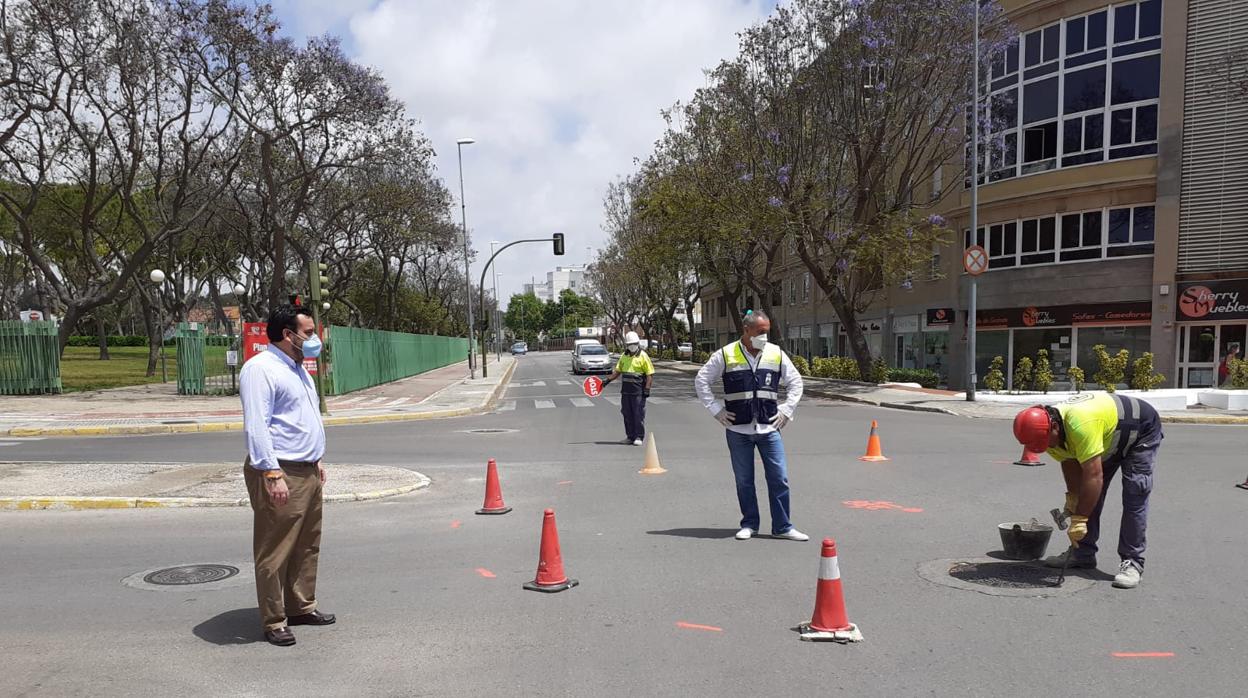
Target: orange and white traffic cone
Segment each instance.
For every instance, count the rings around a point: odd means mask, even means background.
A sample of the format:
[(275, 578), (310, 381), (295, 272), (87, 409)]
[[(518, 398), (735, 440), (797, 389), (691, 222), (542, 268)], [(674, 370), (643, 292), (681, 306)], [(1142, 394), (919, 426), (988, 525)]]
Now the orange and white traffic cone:
[(539, 556), (539, 561), (535, 580), (524, 584), (524, 589), (550, 593), (559, 592), (578, 585), (578, 580), (568, 578), (564, 571), (554, 513), (553, 509), (546, 509), (544, 513)]
[(890, 460), (883, 455), (880, 440), (877, 432), (878, 428), (878, 422), (873, 420), (871, 424), (866, 454), (862, 456), (858, 460), (874, 462), (887, 461)]
[(823, 541), (815, 607), (811, 621), (798, 626), (801, 639), (807, 641), (831, 641), (843, 643), (863, 641), (863, 637), (857, 626), (849, 622), (845, 608), (835, 542), (829, 537)]
[(656, 439), (652, 431), (647, 434), (647, 438), (645, 444), (646, 449), (643, 469), (639, 471), (640, 474), (651, 475), (663, 474), (668, 471), (661, 466), (658, 454)]
[(1032, 451), (1025, 446), (1023, 452), (1018, 460), (1014, 462), (1015, 465), (1026, 466), (1041, 466), (1045, 463), (1039, 458), (1041, 454)]
[(499, 515), (509, 513), (513, 509), (505, 505), (501, 491), (495, 459), (491, 458), (487, 464), (486, 486), (483, 507), (475, 512), (479, 515)]

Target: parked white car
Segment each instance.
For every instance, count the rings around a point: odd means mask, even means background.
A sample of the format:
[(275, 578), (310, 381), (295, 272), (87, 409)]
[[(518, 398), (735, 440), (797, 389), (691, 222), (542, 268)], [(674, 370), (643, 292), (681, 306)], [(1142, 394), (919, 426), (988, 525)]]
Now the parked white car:
[(693, 353), (693, 348), (691, 343), (685, 342), (687, 343), (680, 343), (678, 346), (678, 355), (684, 357), (691, 357)]

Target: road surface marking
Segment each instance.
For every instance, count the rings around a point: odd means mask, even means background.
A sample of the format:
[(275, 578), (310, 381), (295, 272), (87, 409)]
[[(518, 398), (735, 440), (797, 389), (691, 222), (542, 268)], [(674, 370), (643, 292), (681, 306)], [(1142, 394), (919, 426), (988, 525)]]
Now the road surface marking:
[(656, 397), (647, 398), (647, 402), (658, 404), (667, 404), (671, 402), (670, 398)]
[(594, 403), (590, 399), (582, 397), (575, 398), (570, 398), (573, 405), (577, 407), (593, 407)]
[(364, 404), (378, 404), (386, 401), (390, 398), (384, 397), (379, 397), (366, 401), (368, 402)]
[(574, 482), (571, 480), (563, 480), (565, 481), (560, 481), (555, 484), (559, 485), (566, 485), (571, 484)]
[(1139, 652), (1135, 653), (1129, 652), (1115, 652), (1111, 655), (1116, 658), (1171, 658), (1175, 657), (1175, 653), (1171, 652)]
[(621, 402), (620, 398), (617, 396), (606, 396), (605, 400), (611, 404), (616, 406), (620, 406)]
[(461, 521), (457, 520), (453, 520), (450, 525), (451, 529), (456, 529), (460, 528), (461, 524)]
[(574, 384), (570, 381), (563, 380), (560, 380), (556, 381), (556, 385), (569, 386)]
[(363, 397), (351, 397), (353, 398), (337, 399), (333, 400), (332, 402), (337, 405), (345, 405), (354, 403), (364, 399)]
[(538, 409), (546, 409), (553, 408), (556, 406), (554, 402), (550, 400), (535, 400), (535, 407)]
[(480, 576), (484, 578), (491, 579), (496, 577), (496, 575), (487, 569), (483, 568), (477, 568), (476, 571)]
[(850, 508), (870, 510), (874, 511), (879, 510), (896, 510), (908, 513), (919, 513), (923, 512), (923, 508), (905, 507), (889, 501), (849, 500), (851, 501), (844, 501), (843, 505)]
[(712, 626), (688, 623), (682, 621), (675, 623), (677, 627), (685, 629), (691, 629), (718, 632), (723, 632), (723, 629), (718, 627)]
[(389, 406), (396, 406), (410, 401), (412, 399), (409, 397), (399, 398), (394, 400), (387, 405)]
[(516, 405), (515, 401), (509, 401), (502, 404), (498, 409), (499, 412), (511, 411), (515, 409)]

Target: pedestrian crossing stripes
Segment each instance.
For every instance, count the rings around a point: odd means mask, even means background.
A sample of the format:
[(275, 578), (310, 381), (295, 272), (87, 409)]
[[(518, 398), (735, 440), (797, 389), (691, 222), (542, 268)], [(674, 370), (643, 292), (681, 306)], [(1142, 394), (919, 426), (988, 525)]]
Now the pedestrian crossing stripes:
[(573, 405), (577, 407), (592, 407), (593, 403), (590, 399), (586, 398), (571, 398), (570, 400)]
[[(517, 410), (538, 409), (592, 408), (599, 407), (618, 408), (621, 404), (620, 396), (602, 396), (592, 399), (584, 397), (562, 396), (554, 396), (547, 398), (529, 398), (518, 396), (501, 400), (495, 412), (508, 412)], [(650, 406), (669, 405), (688, 407), (702, 404), (696, 397), (661, 397), (651, 396), (647, 401)]]
[(555, 384), (562, 386), (568, 386), (573, 385), (573, 382), (565, 380), (558, 380)]
[(539, 409), (548, 409), (556, 407), (555, 403), (551, 400), (534, 400), (534, 406)]

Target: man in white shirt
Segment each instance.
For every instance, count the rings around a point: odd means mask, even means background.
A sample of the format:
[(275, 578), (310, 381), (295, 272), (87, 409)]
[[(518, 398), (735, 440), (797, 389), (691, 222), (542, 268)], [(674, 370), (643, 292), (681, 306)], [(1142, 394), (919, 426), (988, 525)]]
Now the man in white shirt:
[(326, 445), (315, 384), (303, 365), (303, 359), (319, 356), (321, 345), (311, 313), (306, 308), (284, 305), (273, 310), (267, 321), (268, 350), (247, 361), (240, 374), (240, 396), (243, 404), (245, 437), (248, 455), (244, 473), (254, 517), (253, 547), (258, 603), (267, 641), (286, 647), (296, 642), (289, 625), (328, 625), (335, 622), (335, 616), (318, 611), (315, 592), (322, 523), (322, 490), (326, 474), (321, 462)]
[[(770, 319), (762, 311), (749, 311), (744, 318), (742, 338), (712, 354), (695, 378), (695, 389), (703, 404), (725, 428), (742, 516), (740, 531), (734, 536), (739, 540), (748, 540), (759, 531), (760, 517), (754, 481), (754, 450), (761, 455), (768, 489), (773, 537), (805, 542), (810, 537), (792, 526), (790, 519), (789, 487), (785, 454), (780, 430), (792, 420), (803, 392), (802, 379), (788, 355), (776, 345), (768, 343)], [(723, 379), (724, 402), (716, 400), (711, 387), (713, 382)], [(785, 402), (779, 403), (779, 391), (782, 386), (786, 393)]]

